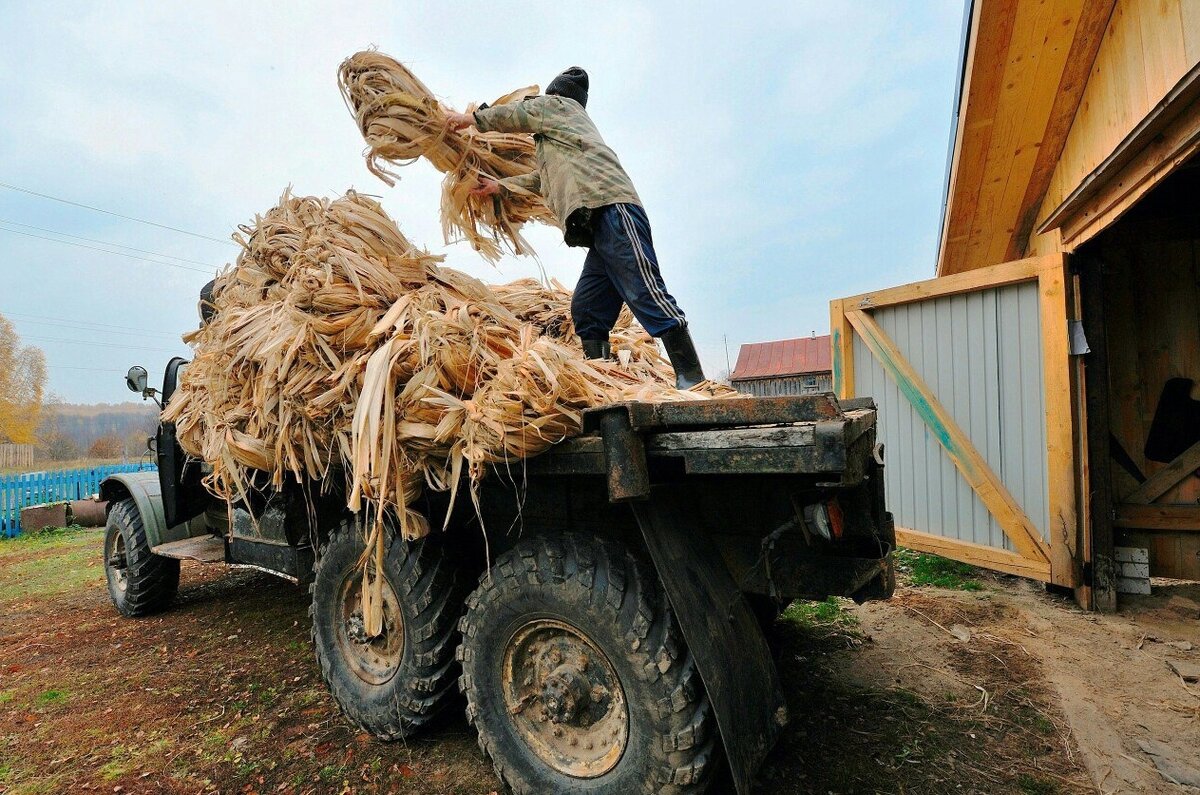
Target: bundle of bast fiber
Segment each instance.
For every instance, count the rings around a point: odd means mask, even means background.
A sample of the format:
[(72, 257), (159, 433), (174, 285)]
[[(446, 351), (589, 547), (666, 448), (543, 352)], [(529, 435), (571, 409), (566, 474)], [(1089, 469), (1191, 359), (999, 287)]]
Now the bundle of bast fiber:
[[(514, 190), (502, 198), (470, 196), (481, 174), (498, 179), (530, 173), (537, 167), (532, 135), (446, 129), (446, 109), (411, 71), (396, 60), (375, 51), (361, 51), (344, 60), (339, 69), (339, 86), (367, 144), (366, 156), (368, 169), (392, 186), (397, 174), (386, 165), (405, 165), (423, 157), (445, 175), (441, 207), (442, 226), (447, 241), (465, 240), (490, 261), (496, 261), (504, 250), (517, 254), (534, 253), (520, 233), (521, 226), (530, 220), (554, 224), (554, 216), (537, 193)], [(492, 105), (514, 102), (539, 91), (536, 85), (504, 95)]]
[(351, 191), (335, 200), (284, 194), (278, 205), (241, 228), (239, 258), (219, 275), (215, 291), (215, 317), (185, 338), (195, 354), (162, 418), (175, 424), (182, 449), (213, 466), (204, 483), (213, 493), (230, 501), (245, 500), (253, 483), (344, 478), (349, 509), (363, 511), (381, 529), (384, 514), (396, 515), (401, 533), (411, 540), (429, 532), (427, 520), (409, 506), (425, 486), (454, 493), (465, 475), (475, 485), (491, 463), (527, 458), (580, 431), (583, 409), (626, 399), (662, 400), (697, 399), (723, 393), (707, 384), (684, 393), (675, 389), (670, 364), (660, 355), (656, 343), (624, 313), (611, 339), (621, 361), (585, 360), (573, 334), (568, 290), (529, 279), (491, 286), (440, 264), (440, 259), (412, 246), (376, 201)]

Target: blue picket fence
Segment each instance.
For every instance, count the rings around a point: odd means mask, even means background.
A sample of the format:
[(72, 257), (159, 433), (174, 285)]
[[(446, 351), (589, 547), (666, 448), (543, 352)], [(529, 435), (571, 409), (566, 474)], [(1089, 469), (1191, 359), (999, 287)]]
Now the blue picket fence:
[(8, 475), (0, 475), (0, 537), (12, 537), (21, 534), (20, 509), (28, 506), (86, 498), (98, 493), (100, 482), (111, 474), (155, 470), (157, 465), (148, 461), (125, 464), (116, 464), (66, 470), (37, 472)]

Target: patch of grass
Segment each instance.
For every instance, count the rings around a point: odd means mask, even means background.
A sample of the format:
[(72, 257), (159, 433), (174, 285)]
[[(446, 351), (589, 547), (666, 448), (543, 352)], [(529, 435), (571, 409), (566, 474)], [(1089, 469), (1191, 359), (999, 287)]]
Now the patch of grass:
[(5, 782), (11, 774), (12, 770), (10, 766), (6, 764), (0, 764), (0, 783)]
[(60, 703), (67, 699), (68, 693), (65, 691), (54, 689), (48, 689), (37, 696), (37, 704), (44, 706), (48, 706)]
[(898, 549), (894, 554), (894, 559), (899, 570), (907, 575), (914, 586), (932, 586), (950, 589), (969, 591), (980, 591), (983, 586), (973, 578), (977, 572), (974, 566), (934, 555), (912, 551), (907, 549)]
[(4, 577), (0, 579), (0, 602), (32, 598), (43, 599), (102, 584), (105, 577), (102, 556), (103, 532), (78, 528), (66, 528), (19, 536), (15, 539), (0, 542), (0, 565), (4, 570)]
[(87, 528), (76, 525), (72, 525), (67, 527), (47, 528), (33, 532), (25, 532), (18, 536), (12, 538), (0, 537), (0, 558), (8, 554), (54, 547), (89, 532)]
[(13, 700), (14, 695), (14, 691), (10, 690), (4, 690), (0, 692), (0, 704), (8, 703)]
[(858, 619), (843, 607), (842, 601), (835, 597), (830, 597), (822, 602), (796, 601), (787, 608), (782, 615), (783, 619), (805, 627), (822, 627), (851, 628), (858, 626)]
[(104, 764), (99, 768), (99, 772), (102, 778), (106, 781), (113, 781), (122, 777), (128, 772), (128, 766), (125, 762), (114, 760)]

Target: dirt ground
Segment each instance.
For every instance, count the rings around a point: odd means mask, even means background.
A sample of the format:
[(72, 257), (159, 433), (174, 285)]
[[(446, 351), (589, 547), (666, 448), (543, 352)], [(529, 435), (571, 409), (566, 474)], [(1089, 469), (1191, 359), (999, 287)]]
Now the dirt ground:
[[(793, 721), (761, 773), (761, 793), (964, 793), (1195, 792), (1164, 779), (1155, 762), (1180, 781), (1200, 767), (1200, 685), (1186, 683), (1167, 663), (1200, 663), (1200, 585), (1164, 584), (1153, 597), (1130, 599), (1118, 616), (1088, 615), (1031, 582), (971, 572), (945, 581), (954, 588), (904, 585), (892, 601), (857, 607), (845, 601), (793, 606), (776, 625), (778, 652)], [(101, 533), (86, 530), (0, 543), (0, 792), (240, 793), (297, 792), (491, 793), (499, 787), (458, 708), (423, 738), (387, 745), (348, 728), (320, 682), (309, 645), (305, 597), (298, 588), (265, 574), (185, 564), (178, 604), (168, 613), (137, 621), (121, 619), (108, 602), (100, 559)]]

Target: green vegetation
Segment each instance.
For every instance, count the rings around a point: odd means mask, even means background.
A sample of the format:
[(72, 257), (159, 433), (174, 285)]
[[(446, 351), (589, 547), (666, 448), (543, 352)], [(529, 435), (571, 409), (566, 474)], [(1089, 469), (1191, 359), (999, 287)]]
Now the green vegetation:
[(858, 619), (843, 607), (843, 601), (833, 596), (822, 602), (797, 601), (790, 605), (782, 615), (783, 619), (804, 627), (815, 627), (852, 628), (858, 626)]
[(87, 533), (88, 529), (75, 525), (62, 528), (47, 528), (36, 532), (24, 533), (14, 538), (8, 538), (0, 537), (0, 559), (11, 554), (30, 551), (56, 548), (65, 541), (76, 538), (81, 534)]
[(120, 778), (126, 774), (129, 769), (126, 763), (114, 760), (106, 763), (99, 768), (99, 773), (105, 781), (113, 781)]
[(19, 599), (52, 597), (85, 587), (104, 584), (104, 571), (102, 557), (103, 532), (74, 527), (41, 531), (0, 542), (0, 603)]
[(898, 549), (893, 555), (899, 571), (907, 575), (914, 586), (932, 586), (957, 590), (972, 591), (982, 590), (983, 585), (974, 579), (978, 571), (973, 566), (926, 553), (921, 553), (906, 549)]
[(351, 769), (344, 765), (325, 765), (319, 771), (318, 775), (321, 782), (325, 784), (335, 784), (344, 780), (352, 773)]
[(53, 689), (49, 689), (38, 695), (37, 699), (38, 705), (48, 706), (60, 703), (67, 699), (68, 693), (65, 691)]

